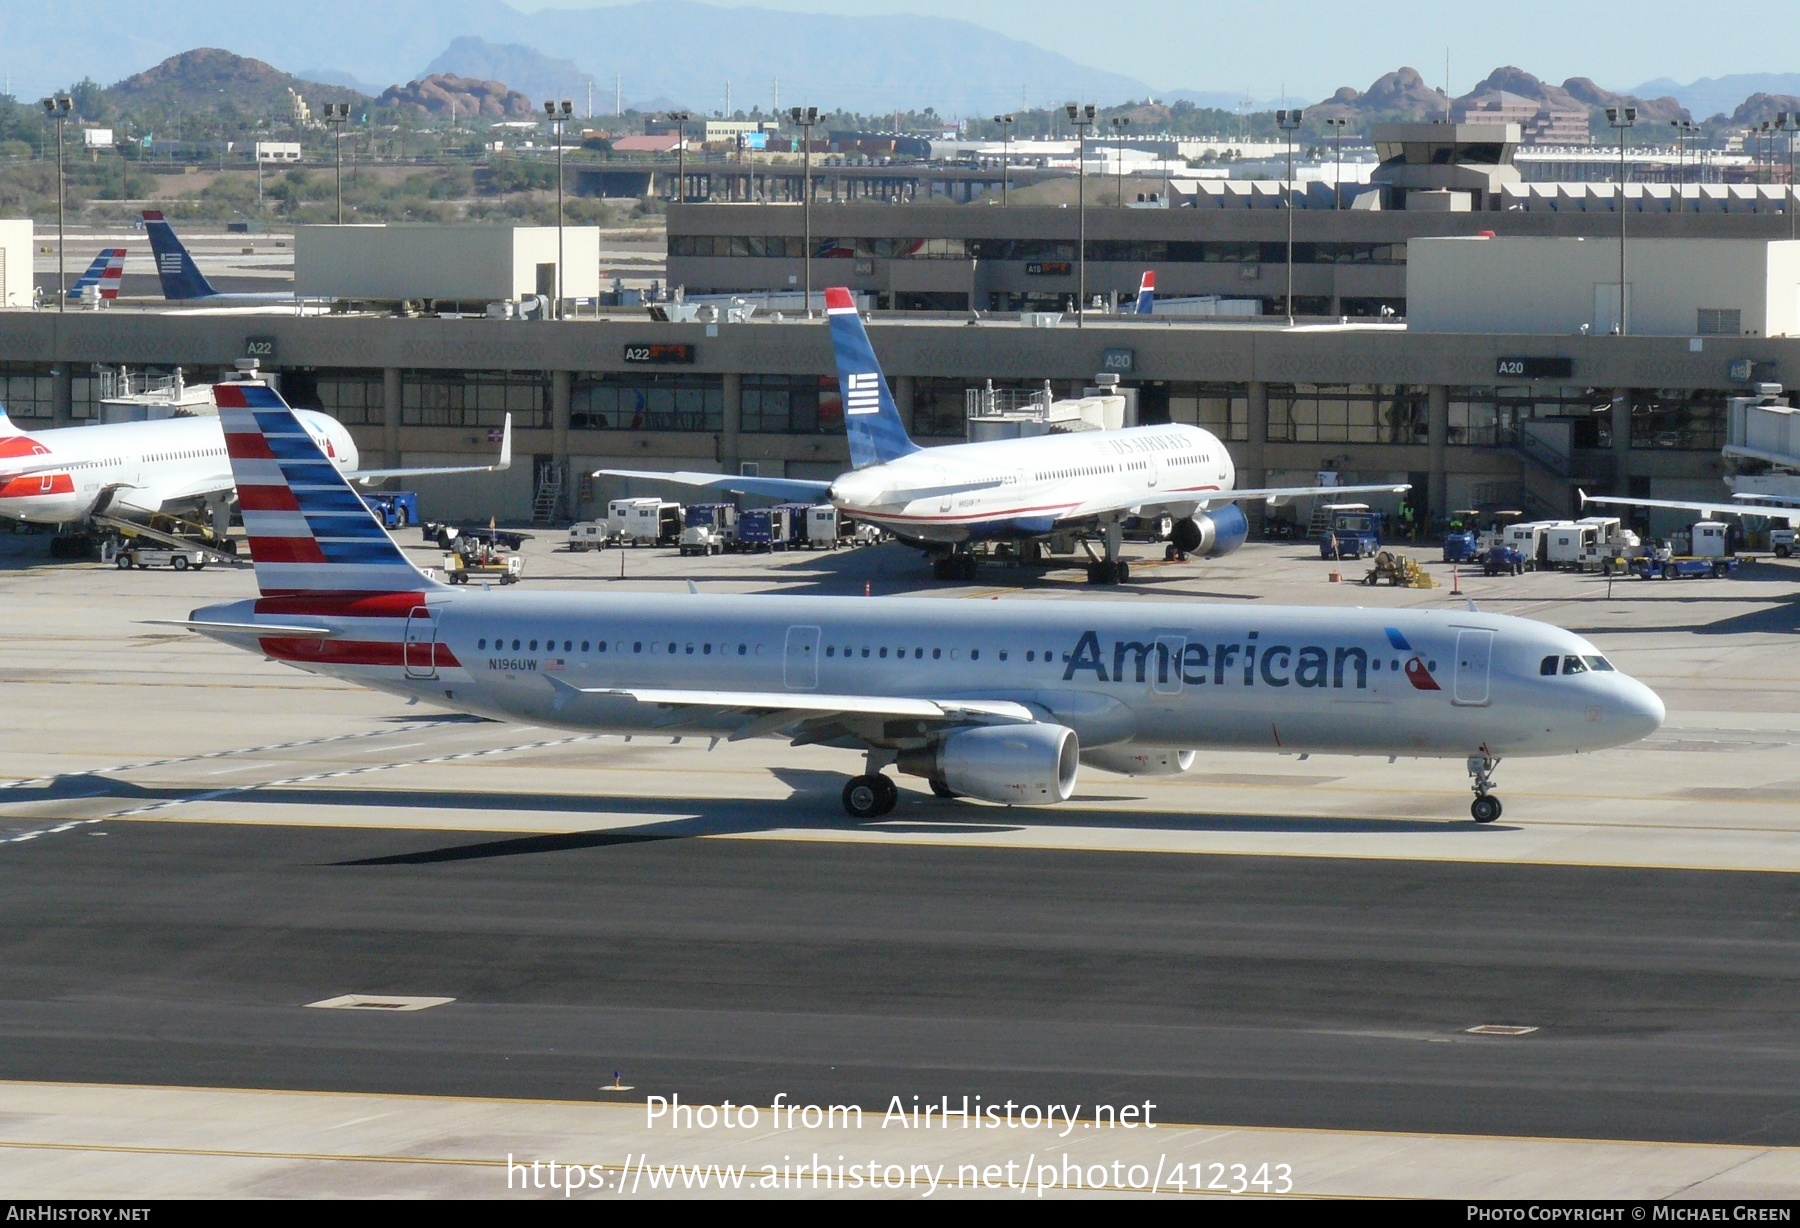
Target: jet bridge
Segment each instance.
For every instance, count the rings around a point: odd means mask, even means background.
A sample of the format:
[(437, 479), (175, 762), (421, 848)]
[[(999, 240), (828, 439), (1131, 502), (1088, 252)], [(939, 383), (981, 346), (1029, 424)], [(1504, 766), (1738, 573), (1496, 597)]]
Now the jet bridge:
[(1800, 409), (1791, 405), (1780, 384), (1758, 384), (1755, 395), (1729, 398), (1727, 409), (1727, 442), (1723, 452), (1733, 472), (1724, 480), (1736, 495), (1800, 499)]

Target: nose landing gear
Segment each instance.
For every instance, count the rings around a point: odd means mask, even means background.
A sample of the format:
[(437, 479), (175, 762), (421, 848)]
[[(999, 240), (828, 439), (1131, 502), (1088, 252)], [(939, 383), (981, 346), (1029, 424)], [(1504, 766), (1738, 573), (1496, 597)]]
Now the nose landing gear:
[(1476, 795), (1470, 807), (1472, 818), (1478, 823), (1492, 823), (1502, 816), (1502, 802), (1490, 792), (1493, 786), (1492, 776), (1500, 761), (1488, 754), (1484, 745), (1482, 754), (1467, 757), (1467, 768), (1472, 780), (1472, 788)]

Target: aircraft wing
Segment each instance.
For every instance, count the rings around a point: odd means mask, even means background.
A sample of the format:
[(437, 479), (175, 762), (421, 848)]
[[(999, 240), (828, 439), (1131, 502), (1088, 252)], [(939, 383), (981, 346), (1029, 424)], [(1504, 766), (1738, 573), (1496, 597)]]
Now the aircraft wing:
[(1729, 501), (1715, 502), (1600, 496), (1591, 496), (1580, 490), (1580, 500), (1583, 507), (1589, 503), (1643, 508), (1650, 507), (1698, 512), (1709, 518), (1722, 514), (1741, 516), (1760, 516), (1783, 521), (1791, 525), (1800, 524), (1800, 508), (1786, 508)]
[(824, 501), (832, 483), (827, 481), (718, 474), (687, 471), (664, 472), (615, 469), (601, 469), (593, 472), (593, 476), (617, 476), (637, 479), (672, 482), (677, 484), (713, 488), (729, 492), (785, 499)]
[(1213, 500), (1260, 499), (1273, 507), (1280, 506), (1296, 498), (1329, 497), (1352, 494), (1405, 493), (1410, 489), (1409, 483), (1320, 487), (1254, 488), (1222, 491), (1213, 496)]
[(559, 692), (555, 704), (559, 708), (576, 695), (591, 694), (632, 698), (637, 702), (678, 709), (703, 709), (721, 713), (743, 713), (748, 720), (729, 736), (734, 741), (760, 736), (811, 719), (835, 716), (865, 716), (921, 719), (931, 722), (965, 723), (971, 719), (1031, 724), (1038, 719), (1026, 706), (1009, 701), (921, 698), (917, 697), (843, 695), (788, 692), (752, 692), (616, 687), (579, 687), (553, 674), (549, 679)]
[(367, 483), (386, 478), (465, 473), (498, 472), (509, 469), (512, 462), (512, 414), (505, 415), (500, 454), (497, 463), (485, 466), (433, 467), (355, 470), (344, 474), (346, 478), (360, 482)]

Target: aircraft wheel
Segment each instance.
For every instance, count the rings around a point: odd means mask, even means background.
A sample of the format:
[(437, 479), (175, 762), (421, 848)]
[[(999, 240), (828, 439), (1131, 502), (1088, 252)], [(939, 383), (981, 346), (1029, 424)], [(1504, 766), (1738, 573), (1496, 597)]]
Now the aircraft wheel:
[(953, 578), (951, 571), (952, 557), (939, 557), (932, 560), (931, 568), (934, 579), (942, 581), (947, 581)]
[(1171, 544), (1165, 547), (1165, 561), (1176, 561), (1179, 553), (1174, 545)]
[(115, 562), (118, 569), (125, 570), (129, 570), (132, 566), (131, 556), (127, 553), (121, 553), (116, 558)]
[(843, 806), (848, 814), (859, 819), (875, 818), (890, 812), (898, 802), (898, 790), (892, 781), (878, 774), (856, 776), (846, 783), (842, 795)]
[(931, 790), (935, 796), (946, 800), (955, 799), (961, 796), (950, 788), (945, 782), (939, 779), (934, 778), (929, 781)]
[(1471, 804), (1471, 814), (1475, 822), (1483, 824), (1496, 821), (1502, 815), (1502, 804), (1498, 797), (1489, 794), (1476, 797)]
[(1121, 582), (1120, 569), (1123, 564), (1116, 562), (1100, 562), (1089, 564), (1087, 581), (1090, 585), (1103, 586), (1115, 584)]
[(1124, 560), (1119, 560), (1116, 565), (1116, 583), (1123, 584), (1129, 582), (1130, 576), (1130, 570), (1128, 562)]

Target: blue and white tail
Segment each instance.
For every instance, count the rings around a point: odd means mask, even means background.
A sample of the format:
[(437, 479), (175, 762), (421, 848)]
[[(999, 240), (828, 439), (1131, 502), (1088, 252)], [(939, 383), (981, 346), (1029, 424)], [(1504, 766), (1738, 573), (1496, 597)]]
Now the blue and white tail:
[(100, 251), (91, 265), (66, 293), (70, 300), (80, 300), (88, 287), (97, 287), (100, 298), (112, 300), (118, 297), (126, 254), (126, 248), (107, 248)]
[(214, 297), (218, 293), (198, 267), (160, 210), (145, 210), (142, 216), (151, 245), (165, 298), (172, 300), (187, 300)]
[(1142, 275), (1136, 301), (1135, 314), (1142, 316), (1147, 316), (1153, 314), (1155, 297), (1155, 274), (1153, 270), (1146, 270)]
[(276, 391), (261, 382), (217, 383), (214, 391), (259, 587), (265, 596), (416, 592), (437, 585), (406, 559), (405, 555)]
[(857, 469), (891, 461), (918, 451), (919, 447), (911, 440), (891, 394), (849, 290), (837, 287), (826, 289), (826, 306), (841, 394), (847, 438), (853, 467)]

